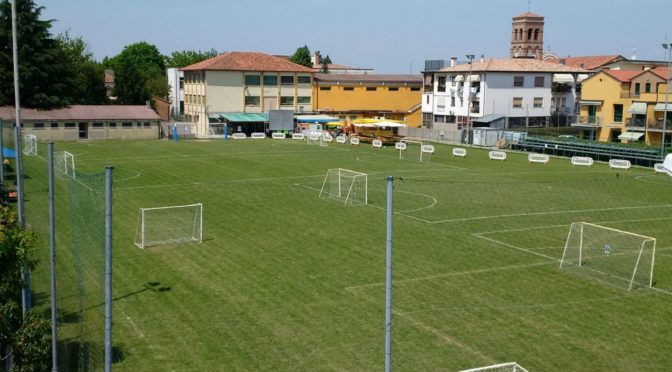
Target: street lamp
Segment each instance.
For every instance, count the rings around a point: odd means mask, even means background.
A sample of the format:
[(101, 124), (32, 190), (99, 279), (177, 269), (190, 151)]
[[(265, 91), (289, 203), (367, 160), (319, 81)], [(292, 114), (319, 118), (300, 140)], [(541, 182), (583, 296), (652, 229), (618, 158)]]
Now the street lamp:
[(667, 55), (668, 68), (666, 78), (666, 87), (664, 107), (664, 111), (662, 131), (661, 142), (661, 155), (664, 160), (665, 156), (665, 144), (666, 128), (668, 108), (668, 101), (670, 78), (670, 66), (672, 58), (672, 43), (663, 43), (662, 46), (665, 50)]
[(468, 80), (469, 78), (468, 93), (467, 118), (467, 130), (468, 128), (467, 137), (467, 143), (469, 143), (469, 135), (471, 131), (471, 127), (472, 125), (470, 112), (471, 100), (471, 79), (473, 64), (472, 65), (473, 59), (476, 57), (472, 54), (467, 54), (465, 58), (469, 59), (469, 64), (470, 66)]

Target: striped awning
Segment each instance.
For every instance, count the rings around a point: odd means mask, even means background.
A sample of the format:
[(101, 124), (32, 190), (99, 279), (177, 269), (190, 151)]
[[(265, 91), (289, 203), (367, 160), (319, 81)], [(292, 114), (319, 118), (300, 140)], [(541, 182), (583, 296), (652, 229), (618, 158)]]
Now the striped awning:
[(221, 112), (219, 113), (210, 113), (209, 116), (215, 118), (226, 120), (228, 122), (269, 122), (269, 113), (231, 113)]
[(665, 108), (666, 104), (664, 103), (659, 103), (655, 105), (654, 111), (663, 112), (665, 111), (672, 112), (672, 103), (667, 103), (667, 111)]
[(627, 111), (628, 112), (634, 114), (645, 115), (646, 113), (647, 107), (646, 103), (642, 102), (634, 102)]
[(625, 132), (618, 136), (618, 138), (622, 140), (635, 141), (639, 140), (644, 134), (643, 132)]

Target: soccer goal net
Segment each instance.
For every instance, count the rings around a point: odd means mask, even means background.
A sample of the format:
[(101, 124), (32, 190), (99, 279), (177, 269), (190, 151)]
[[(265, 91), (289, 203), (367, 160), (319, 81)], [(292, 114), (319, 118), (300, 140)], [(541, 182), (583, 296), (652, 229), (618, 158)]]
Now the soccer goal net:
[(74, 155), (66, 151), (57, 151), (53, 153), (54, 167), (54, 172), (55, 176), (61, 179), (76, 179), (75, 164)]
[(328, 170), (324, 179), (320, 192), (319, 197), (325, 199), (332, 199), (347, 205), (366, 205), (368, 202), (368, 179), (367, 174), (346, 169), (338, 168)]
[(143, 249), (150, 246), (174, 244), (193, 242), (202, 242), (203, 222), (202, 224), (203, 204), (197, 204), (151, 208), (141, 208), (139, 211), (138, 222), (135, 237), (135, 244), (139, 247)]
[(651, 237), (607, 227), (584, 222), (572, 223), (569, 231), (560, 265), (561, 269), (572, 270), (630, 290), (637, 287), (651, 287), (653, 282), (653, 274), (655, 259), (656, 238)]
[(38, 153), (37, 142), (37, 138), (35, 135), (31, 134), (26, 134), (24, 137), (23, 150), (23, 154), (27, 156), (36, 156)]
[(527, 370), (514, 362), (505, 363), (487, 366), (469, 369), (460, 371), (461, 372), (527, 372)]
[(406, 160), (416, 161), (423, 162), (423, 153), (422, 148), (424, 144), (422, 141), (408, 140), (404, 139), (400, 142), (406, 144), (404, 150), (400, 150), (400, 158)]

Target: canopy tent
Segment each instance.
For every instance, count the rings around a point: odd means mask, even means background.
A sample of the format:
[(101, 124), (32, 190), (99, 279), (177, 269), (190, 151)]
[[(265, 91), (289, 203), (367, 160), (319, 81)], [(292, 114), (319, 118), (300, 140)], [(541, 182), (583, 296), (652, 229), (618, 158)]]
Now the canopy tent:
[(269, 113), (239, 113), (221, 112), (219, 113), (210, 113), (208, 117), (234, 123), (257, 122), (269, 122)]
[(643, 132), (625, 132), (618, 136), (618, 138), (622, 140), (635, 141), (639, 140), (644, 134)]
[(347, 124), (345, 122), (335, 121), (331, 121), (333, 122), (328, 122), (324, 124), (327, 128), (334, 128), (344, 126)]
[(320, 115), (295, 115), (295, 119), (300, 123), (328, 123), (338, 121), (338, 118), (323, 114), (318, 114)]
[(379, 121), (381, 122), (362, 123), (358, 123), (352, 124), (356, 127), (361, 128), (398, 128), (405, 127), (407, 126), (405, 124), (391, 121)]
[(647, 105), (645, 102), (633, 102), (633, 103), (627, 111), (628, 112), (633, 114), (646, 115)]
[(4, 147), (3, 148), (3, 158), (7, 159), (8, 158), (16, 158), (16, 154), (14, 150), (10, 148)]

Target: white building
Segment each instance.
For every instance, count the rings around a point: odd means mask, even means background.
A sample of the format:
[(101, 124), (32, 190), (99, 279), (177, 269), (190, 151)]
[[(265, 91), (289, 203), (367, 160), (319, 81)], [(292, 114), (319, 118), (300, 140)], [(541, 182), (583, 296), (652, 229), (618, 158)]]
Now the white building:
[(198, 124), (198, 133), (201, 137), (219, 133), (212, 130), (220, 131), (224, 124), (228, 124), (229, 129), (250, 133), (264, 130), (268, 121), (268, 111), (273, 110), (292, 110), (296, 112), (312, 112), (312, 95), (313, 69), (295, 64), (284, 58), (257, 52), (228, 52), (181, 69), (184, 73), (184, 111), (186, 120)]
[[(559, 113), (557, 105), (565, 105), (561, 113), (565, 116), (574, 116), (576, 99), (576, 79), (579, 73), (588, 73), (582, 69), (531, 59), (514, 58), (516, 59), (485, 59), (477, 60), (472, 63), (457, 64), (455, 59), (451, 59), (451, 66), (435, 71), (424, 71), (424, 90), (422, 104), (423, 128), (443, 127), (449, 129), (462, 129), (471, 121), (474, 126), (490, 126), (491, 121), (498, 120), (498, 126), (504, 126), (508, 128), (548, 125), (550, 117)], [(557, 73), (574, 77), (570, 83), (554, 83), (554, 77)]]
[(176, 118), (184, 116), (184, 72), (177, 68), (168, 68), (166, 71), (168, 83), (170, 88), (171, 116)]

